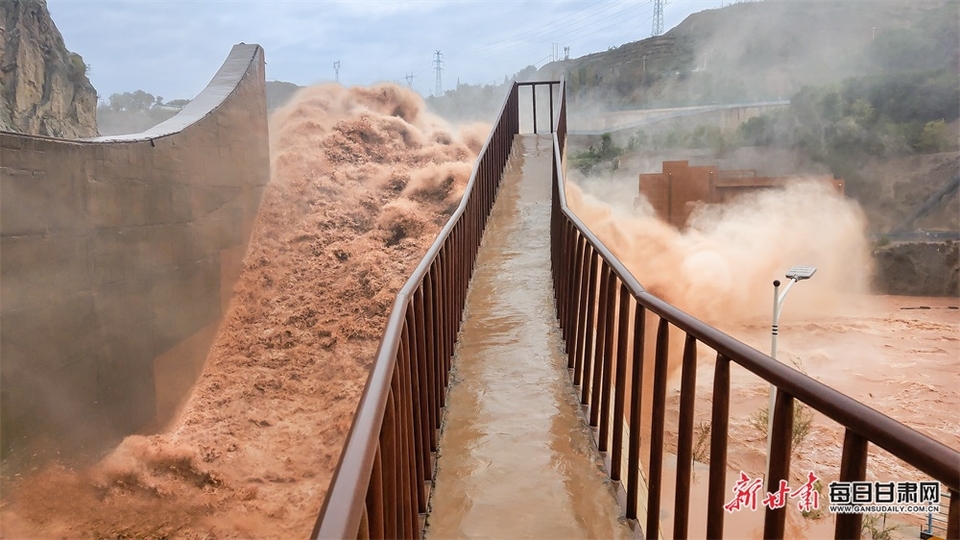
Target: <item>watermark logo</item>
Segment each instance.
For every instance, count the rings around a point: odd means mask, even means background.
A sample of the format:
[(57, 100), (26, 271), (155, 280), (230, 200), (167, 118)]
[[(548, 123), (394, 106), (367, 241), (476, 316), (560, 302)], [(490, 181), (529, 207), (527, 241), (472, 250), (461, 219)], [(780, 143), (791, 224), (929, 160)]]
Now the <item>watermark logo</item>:
[(820, 508), (820, 494), (815, 487), (818, 477), (812, 472), (808, 473), (807, 482), (794, 490), (790, 489), (786, 480), (781, 480), (776, 492), (767, 492), (761, 499), (760, 492), (763, 483), (761, 478), (752, 479), (741, 470), (739, 480), (732, 489), (735, 494), (734, 499), (724, 505), (725, 510), (731, 513), (746, 508), (756, 511), (758, 504), (771, 509), (783, 508), (787, 504), (789, 499), (797, 499), (797, 506), (801, 511), (809, 512)]
[(934, 481), (919, 482), (913, 481), (881, 482), (854, 481), (852, 482), (830, 482), (828, 491), (829, 511), (833, 513), (935, 513), (939, 511), (941, 491), (941, 483)]
[[(832, 513), (935, 513), (939, 511), (941, 487), (940, 482), (919, 482), (909, 481), (887, 482), (872, 481), (838, 482), (830, 482), (828, 493), (828, 510)], [(819, 479), (812, 471), (808, 473), (806, 482), (794, 490), (789, 488), (787, 480), (781, 480), (776, 491), (761, 493), (763, 478), (751, 478), (741, 470), (739, 479), (733, 488), (734, 498), (724, 505), (724, 509), (730, 513), (745, 509), (755, 511), (760, 507), (776, 509), (785, 507), (790, 500), (795, 500), (798, 509), (805, 513), (820, 509)]]

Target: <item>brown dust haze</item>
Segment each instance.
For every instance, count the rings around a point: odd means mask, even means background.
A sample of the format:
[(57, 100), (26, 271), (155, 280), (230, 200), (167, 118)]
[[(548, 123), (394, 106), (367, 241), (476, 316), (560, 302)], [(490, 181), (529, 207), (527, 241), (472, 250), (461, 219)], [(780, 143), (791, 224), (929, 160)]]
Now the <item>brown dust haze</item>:
[[(583, 182), (587, 189), (568, 181), (566, 191), (570, 207), (601, 240), (618, 257), (648, 291), (703, 321), (724, 327), (772, 315), (772, 283), (775, 278), (785, 282), (784, 273), (792, 266), (801, 264), (818, 266), (816, 276), (804, 285), (804, 294), (792, 294), (790, 310), (795, 314), (823, 313), (838, 306), (846, 295), (866, 294), (870, 276), (871, 262), (863, 214), (856, 202), (837, 195), (830, 187), (814, 182), (799, 180), (782, 190), (767, 190), (747, 194), (728, 204), (699, 205), (685, 229), (679, 230), (656, 217), (650, 205), (642, 198), (635, 210), (610, 196), (624, 200), (625, 187), (610, 185), (631, 180), (590, 180)], [(629, 184), (636, 190), (636, 179)]]
[(304, 89), (270, 118), (271, 182), (266, 189), (233, 298), (199, 379), (176, 420), (160, 435), (127, 437), (113, 452), (94, 466), (79, 471), (57, 464), (4, 481), (0, 514), (0, 536), (9, 538), (116, 537), (151, 538), (308, 537), (323, 500), (396, 293), (460, 201), (474, 161), (490, 128), (478, 124), (456, 129), (427, 111), (421, 98), (408, 89), (386, 84), (367, 88), (347, 88), (331, 84)]

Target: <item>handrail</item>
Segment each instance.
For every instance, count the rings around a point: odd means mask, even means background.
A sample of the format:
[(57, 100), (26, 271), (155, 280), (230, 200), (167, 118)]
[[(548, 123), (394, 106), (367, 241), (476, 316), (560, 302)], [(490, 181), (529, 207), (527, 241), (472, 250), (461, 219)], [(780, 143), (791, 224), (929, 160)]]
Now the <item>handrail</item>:
[[(636, 303), (633, 364), (643, 363), (643, 313), (648, 310), (661, 318), (657, 334), (654, 406), (662, 408), (666, 381), (666, 351), (669, 323), (688, 334), (684, 350), (684, 380), (681, 384), (681, 431), (678, 444), (678, 478), (677, 503), (674, 535), (685, 535), (689, 501), (689, 467), (680, 462), (690, 459), (690, 434), (682, 431), (692, 431), (692, 374), (695, 369), (695, 349), (697, 340), (718, 352), (713, 416), (715, 427), (711, 444), (708, 537), (720, 537), (723, 530), (723, 474), (726, 467), (727, 421), (729, 401), (729, 361), (738, 364), (777, 387), (779, 396), (774, 411), (774, 435), (786, 436), (786, 443), (773, 444), (771, 478), (773, 484), (787, 477), (790, 459), (789, 436), (792, 420), (793, 399), (797, 399), (845, 427), (846, 433), (841, 463), (841, 480), (864, 480), (868, 442), (873, 443), (943, 483), (950, 490), (952, 502), (960, 488), (960, 453), (813, 379), (748, 346), (648, 293), (631, 273), (568, 206), (564, 190), (563, 157), (565, 153), (565, 130), (558, 129), (554, 136), (552, 254), (559, 320), (567, 343), (568, 367), (574, 368), (574, 383), (583, 379), (583, 402), (591, 406), (591, 425), (600, 427), (600, 448), (605, 450), (608, 424), (595, 410), (606, 416), (610, 403), (611, 363), (617, 363), (614, 408), (623, 414), (623, 391), (626, 381), (626, 351), (629, 299)], [(659, 502), (662, 447), (657, 453), (651, 444), (650, 504), (646, 525), (647, 538), (659, 537)], [(781, 509), (766, 511), (764, 537), (783, 537), (785, 512)], [(860, 514), (838, 515), (836, 537), (860, 534)], [(948, 537), (956, 538), (960, 527), (960, 505), (950, 503)], [(627, 485), (627, 517), (636, 519), (636, 485)], [(586, 392), (591, 361), (595, 364), (593, 383), (604, 387), (601, 403), (597, 403), (598, 391)], [(639, 436), (630, 442), (630, 467), (638, 466)], [(653, 437), (662, 436), (663, 410), (654, 416)], [(618, 481), (620, 448), (613, 448), (612, 478)], [(614, 329), (613, 312), (617, 295), (621, 298), (619, 328)], [(565, 118), (565, 84), (561, 83), (561, 124)], [(611, 358), (613, 334), (618, 334), (617, 359)], [(588, 310), (584, 318), (583, 307), (598, 304), (596, 321)], [(633, 381), (638, 383), (641, 369), (634, 365)], [(596, 347), (597, 355), (591, 359), (591, 346)], [(631, 421), (630, 432), (640, 430)], [(628, 407), (638, 407), (636, 397)]]
[[(481, 235), (495, 197), (501, 174), (510, 151), (513, 136), (520, 130), (515, 82), (504, 100), (496, 125), (482, 147), (460, 203), (397, 295), (347, 439), (312, 534), (313, 538), (346, 538), (360, 535), (418, 537), (420, 524), (416, 516), (426, 510), (426, 496), (422, 486), (432, 478), (429, 453), (436, 450), (436, 432), (454, 341)], [(398, 407), (404, 409), (403, 426), (392, 432), (395, 416), (387, 425), (386, 416)], [(399, 486), (374, 477), (374, 473), (401, 476)], [(388, 458), (397, 460), (389, 467), (380, 462)], [(383, 491), (394, 489), (392, 501)], [(385, 442), (401, 448), (383, 449)], [(438, 305), (425, 301), (425, 297), (438, 300)], [(400, 456), (385, 456), (389, 452), (398, 452)]]

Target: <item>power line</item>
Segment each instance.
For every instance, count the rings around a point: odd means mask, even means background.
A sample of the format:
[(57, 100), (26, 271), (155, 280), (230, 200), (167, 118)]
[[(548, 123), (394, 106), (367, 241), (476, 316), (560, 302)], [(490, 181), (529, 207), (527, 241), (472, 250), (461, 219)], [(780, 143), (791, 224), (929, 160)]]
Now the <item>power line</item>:
[[(516, 49), (516, 42), (540, 42), (553, 36), (561, 36), (566, 41), (570, 41), (566, 34), (576, 31), (585, 25), (589, 25), (595, 22), (597, 17), (613, 10), (617, 12), (630, 5), (617, 2), (611, 2), (585, 15), (576, 17), (561, 24), (558, 22), (589, 10), (601, 2), (597, 2), (578, 11), (559, 18), (532, 31), (522, 31), (503, 39), (474, 47), (473, 51), (480, 52), (488, 51), (494, 55), (499, 55), (502, 51)], [(614, 17), (619, 16), (614, 12)]]
[(642, 17), (642, 12), (649, 10), (643, 4), (610, 3), (588, 14), (549, 29), (540, 33), (543, 37), (539, 38), (534, 34), (520, 33), (509, 38), (470, 49), (481, 57), (500, 57), (505, 51), (515, 54), (522, 49), (538, 49), (543, 39), (549, 36), (559, 37), (562, 41), (569, 43), (590, 36), (595, 35), (608, 29), (623, 25), (627, 21), (636, 17)]
[[(476, 47), (474, 50), (480, 50), (490, 48), (496, 48), (503, 45), (509, 46), (520, 37), (534, 39), (541, 37), (557, 30), (559, 22), (588, 10), (604, 1), (600, 0), (577, 11), (558, 18), (529, 31), (522, 31), (515, 35)], [(617, 4), (609, 4), (603, 7), (600, 11), (607, 9)], [(547, 28), (546, 32), (540, 31)]]

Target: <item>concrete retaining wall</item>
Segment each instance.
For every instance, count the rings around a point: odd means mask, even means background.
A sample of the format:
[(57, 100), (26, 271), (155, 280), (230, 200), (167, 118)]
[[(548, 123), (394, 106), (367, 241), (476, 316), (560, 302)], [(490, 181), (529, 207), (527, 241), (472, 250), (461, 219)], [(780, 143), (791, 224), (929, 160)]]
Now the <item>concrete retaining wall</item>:
[(258, 45), (236, 45), (208, 87), (177, 116), (139, 135), (79, 140), (64, 140), (0, 132), (0, 416), (0, 438), (4, 459), (58, 449), (96, 452), (116, 438), (170, 418), (177, 401), (169, 386), (190, 386), (208, 350), (236, 279), (269, 170), (263, 51)]
[(692, 130), (701, 125), (710, 125), (718, 127), (725, 131), (734, 130), (742, 123), (753, 117), (775, 110), (784, 108), (790, 104), (786, 101), (741, 105), (718, 105), (657, 109), (628, 110), (595, 114), (588, 117), (573, 117), (570, 121), (570, 135), (598, 137), (605, 133), (611, 133), (617, 142), (625, 141), (638, 130), (655, 131), (673, 129)]

